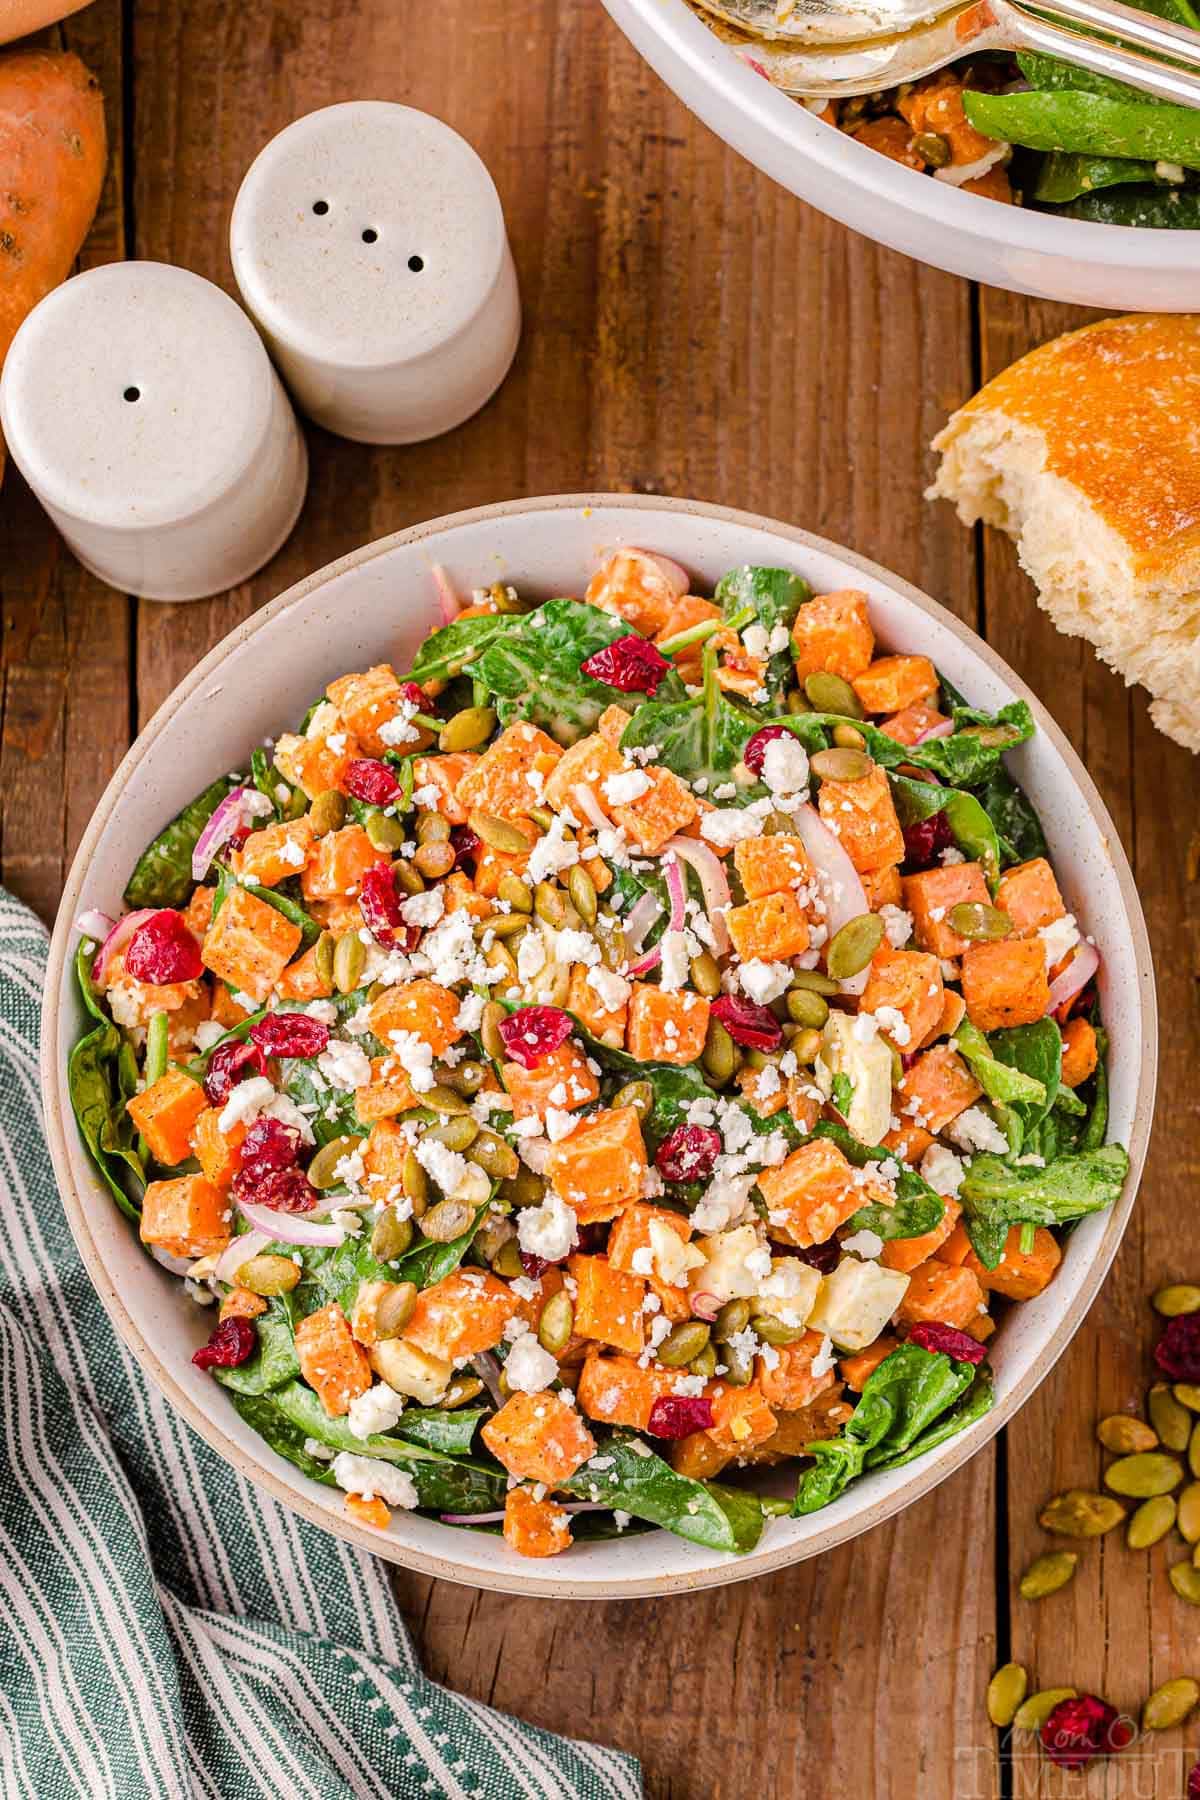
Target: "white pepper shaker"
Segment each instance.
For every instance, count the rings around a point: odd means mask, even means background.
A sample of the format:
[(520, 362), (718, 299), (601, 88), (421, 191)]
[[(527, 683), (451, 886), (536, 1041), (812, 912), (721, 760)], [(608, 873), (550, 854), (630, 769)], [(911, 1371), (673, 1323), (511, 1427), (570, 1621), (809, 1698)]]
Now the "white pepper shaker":
[(192, 272), (160, 263), (134, 261), (95, 267), (53, 290), (26, 318), (12, 343), (0, 382), (0, 423), (14, 461), (80, 561), (112, 587), (149, 598), (182, 601), (216, 594), (250, 577), (287, 539), (304, 500), (308, 454), (295, 415), (253, 325), (230, 296)]
[(412, 443), (441, 434), (467, 419), (491, 397), (510, 367), (520, 335), (520, 300), (500, 202), (489, 171), (469, 144), (442, 121), (407, 106), (383, 101), (358, 101), (330, 106), (300, 118), (275, 137), (253, 162), (238, 193), (231, 222), (231, 252), (236, 284), (298, 406), (320, 425), (341, 436), (372, 443)]

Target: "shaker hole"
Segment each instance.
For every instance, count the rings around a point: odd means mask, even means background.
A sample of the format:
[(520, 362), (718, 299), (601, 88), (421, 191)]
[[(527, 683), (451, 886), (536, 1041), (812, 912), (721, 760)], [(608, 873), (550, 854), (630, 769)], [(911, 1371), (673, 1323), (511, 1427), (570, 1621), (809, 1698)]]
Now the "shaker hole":
[(414, 254), (408, 258), (408, 267), (411, 272), (416, 273), (422, 272), (425, 266), (423, 258), (418, 254)]
[(377, 240), (378, 236), (378, 232), (373, 228), (368, 227), (362, 231), (362, 242), (369, 244), (374, 244)]
[(140, 389), (134, 385), (126, 387), (123, 393), (123, 397), (126, 402), (133, 403), (138, 401), (141, 396)]
[(326, 200), (320, 199), (313, 203), (312, 212), (316, 215), (323, 216), (329, 212), (329, 204)]

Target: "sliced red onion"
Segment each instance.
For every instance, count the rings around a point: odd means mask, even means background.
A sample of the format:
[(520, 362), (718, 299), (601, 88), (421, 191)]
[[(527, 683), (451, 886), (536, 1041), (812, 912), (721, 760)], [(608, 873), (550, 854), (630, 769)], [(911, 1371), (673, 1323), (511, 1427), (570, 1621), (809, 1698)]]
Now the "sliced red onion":
[(668, 851), (663, 857), (663, 869), (670, 902), (669, 930), (678, 932), (683, 930), (686, 918), (686, 892), (682, 871), (678, 857)]
[(114, 927), (114, 921), (109, 915), (94, 909), (83, 912), (76, 920), (76, 927), (83, 935), (94, 940), (100, 945)]
[(604, 813), (592, 789), (585, 784), (575, 784), (571, 790), (572, 797), (589, 823), (598, 831), (611, 830), (611, 821)]
[(1100, 959), (1098, 951), (1093, 944), (1080, 943), (1067, 967), (1050, 986), (1046, 1015), (1052, 1014), (1078, 994), (1099, 967)]
[(306, 1246), (337, 1247), (344, 1241), (345, 1233), (341, 1227), (331, 1222), (317, 1222), (306, 1216), (287, 1213), (251, 1202), (238, 1200), (237, 1204), (244, 1217), (256, 1230), (266, 1233), (269, 1240)]
[(137, 910), (122, 917), (113, 924), (103, 941), (92, 966), (92, 980), (97, 987), (103, 988), (106, 984), (111, 964), (140, 926), (162, 909), (151, 908)]
[(657, 898), (647, 891), (638, 898), (624, 923), (624, 936), (627, 955), (634, 955), (639, 951), (646, 934), (662, 910)]
[(640, 555), (653, 565), (674, 591), (677, 598), (681, 598), (687, 593), (690, 583), (690, 579), (686, 571), (675, 561), (659, 553), (643, 551), (631, 551), (630, 554)]
[(252, 1230), (235, 1237), (220, 1255), (213, 1269), (214, 1278), (232, 1286), (236, 1284), (237, 1271), (249, 1260), (258, 1255), (271, 1241), (275, 1241), (274, 1233)]
[(439, 564), (433, 564), (431, 570), (443, 623), (450, 624), (458, 614), (461, 609), (462, 602), (455, 591), (443, 566)]
[(496, 1357), (489, 1352), (482, 1352), (470, 1358), (470, 1367), (484, 1384), (495, 1406), (500, 1409), (504, 1404), (504, 1397), (499, 1384), (501, 1367)]
[[(818, 874), (823, 877), (822, 894), (827, 908), (825, 921), (830, 939), (849, 920), (867, 913), (870, 909), (861, 880), (843, 847), (812, 806), (805, 804), (796, 809), (792, 816), (797, 831)], [(843, 991), (859, 995), (866, 985), (870, 971), (870, 964), (859, 974), (841, 983)]]
[(628, 966), (626, 972), (629, 977), (640, 977), (650, 972), (659, 965), (661, 958), (661, 948), (657, 944), (643, 956)]
[(699, 1289), (690, 1296), (690, 1305), (693, 1316), (709, 1321), (715, 1320), (723, 1302), (718, 1295)]
[(951, 736), (956, 729), (954, 719), (943, 720), (919, 734), (915, 740), (915, 744), (922, 744), (926, 742)]
[(223, 798), (207, 821), (194, 848), (191, 861), (191, 873), (195, 882), (203, 881), (216, 854), (225, 843), (254, 818), (265, 817), (274, 811), (269, 800), (254, 788), (240, 785)]
[(667, 841), (663, 852), (674, 852), (677, 857), (695, 870), (701, 885), (705, 909), (713, 932), (715, 948), (718, 954), (726, 954), (731, 947), (723, 913), (733, 902), (728, 880), (719, 858), (709, 846), (694, 838), (678, 835)]

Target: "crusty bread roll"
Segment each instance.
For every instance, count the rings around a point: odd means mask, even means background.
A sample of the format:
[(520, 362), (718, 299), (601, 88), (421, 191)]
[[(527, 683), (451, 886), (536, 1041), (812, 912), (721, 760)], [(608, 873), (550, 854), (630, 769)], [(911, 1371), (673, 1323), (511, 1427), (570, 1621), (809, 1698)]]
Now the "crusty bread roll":
[(1150, 713), (1158, 728), (1193, 751), (1200, 749), (1200, 315), (1135, 315), (1096, 323), (1039, 347), (994, 379), (952, 417), (933, 442), (943, 458), (929, 496), (953, 500), (964, 524), (982, 519), (1015, 537), (1022, 565), (1036, 584), (1040, 602), (1062, 632), (1087, 638), (1128, 683), (1142, 683), (1154, 698)]

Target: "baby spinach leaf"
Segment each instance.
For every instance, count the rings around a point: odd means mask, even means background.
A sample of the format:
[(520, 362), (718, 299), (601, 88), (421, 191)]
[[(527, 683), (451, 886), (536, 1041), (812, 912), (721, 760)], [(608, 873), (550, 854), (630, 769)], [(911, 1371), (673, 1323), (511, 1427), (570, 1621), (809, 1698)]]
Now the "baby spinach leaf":
[[(755, 622), (769, 634), (780, 624), (790, 631), (801, 605), (812, 597), (812, 589), (803, 578), (788, 570), (744, 565), (725, 574), (718, 583), (714, 595), (727, 621), (752, 608)], [(794, 680), (793, 662), (789, 646), (768, 655), (765, 684), (773, 697), (779, 698)]]
[(394, 1272), (390, 1279), (413, 1282), (420, 1290), (432, 1286), (444, 1279), (458, 1267), (474, 1239), (477, 1230), (491, 1203), (490, 1198), (480, 1206), (464, 1233), (447, 1243), (440, 1243), (429, 1240), (420, 1241), (404, 1256), (389, 1266)]
[(977, 793), (977, 798), (990, 818), (1003, 846), (1011, 848), (1011, 854), (1005, 853), (1003, 861), (1024, 861), (1047, 854), (1048, 846), (1037, 814), (1031, 802), (1000, 762)]
[[(704, 683), (701, 695), (680, 701), (656, 698), (639, 705), (621, 738), (622, 752), (650, 745), (657, 746), (657, 762), (691, 783), (705, 779), (710, 798), (714, 789), (730, 783), (750, 737), (762, 726), (761, 716), (728, 698), (717, 685), (715, 651), (706, 643), (704, 658)], [(746, 771), (730, 804), (744, 804), (762, 791)]]
[(194, 885), (191, 870), (192, 853), (205, 825), (220, 802), (235, 784), (223, 776), (187, 805), (153, 841), (141, 855), (124, 890), (125, 904), (132, 909), (164, 907), (180, 908), (186, 904)]
[(899, 1192), (904, 1179), (903, 1172), (897, 1183), (896, 1203), (890, 1206), (881, 1202), (871, 1202), (858, 1209), (849, 1219), (847, 1229), (851, 1233), (863, 1230), (870, 1230), (885, 1241), (920, 1237), (936, 1229), (943, 1219), (945, 1208), (944, 1200), (917, 1177), (920, 1186), (907, 1193)]
[(1049, 1110), (1058, 1084), (1061, 1059), (1061, 1037), (1053, 1021), (1040, 1021), (1035, 1024), (993, 1033), (989, 1039), (965, 1017), (954, 1033), (956, 1047), (970, 1065), (976, 1079), (989, 1099), (1016, 1110), (1025, 1130), (1032, 1129)]
[(915, 1460), (982, 1418), (992, 1409), (995, 1400), (994, 1377), (989, 1364), (985, 1361), (977, 1365), (971, 1384), (951, 1408), (916, 1437), (908, 1446), (872, 1461), (870, 1466), (875, 1469), (890, 1469)]
[(490, 1416), (488, 1408), (421, 1409), (409, 1408), (404, 1412), (395, 1429), (395, 1434), (407, 1441), (447, 1455), (466, 1455), (470, 1452), (476, 1431), (481, 1421)]
[(968, 1165), (959, 1192), (973, 1248), (989, 1269), (998, 1265), (1009, 1227), (1015, 1224), (1057, 1226), (1111, 1206), (1119, 1196), (1129, 1169), (1128, 1153), (1121, 1145), (1109, 1145), (1061, 1157), (1043, 1168), (1012, 1165), (993, 1155), (975, 1156)]
[(126, 1190), (121, 1172), (124, 1165), (144, 1190), (145, 1176), (135, 1152), (120, 1145), (116, 1125), (124, 1104), (116, 1090), (116, 1071), (121, 1035), (110, 1020), (94, 1028), (74, 1045), (68, 1058), (67, 1075), (68, 1094), (80, 1132), (94, 1164), (124, 1214), (134, 1220), (140, 1219), (141, 1209)]
[(512, 616), (503, 614), (486, 614), (457, 619), (430, 634), (422, 643), (410, 670), (410, 678), (418, 683), (450, 679), (469, 663), (473, 663), (492, 640), (513, 623)]
[(316, 1143), (321, 1146), (340, 1136), (366, 1136), (369, 1128), (360, 1122), (357, 1114), (355, 1091), (336, 1089), (324, 1082), (311, 1059), (284, 1060), (281, 1066), (281, 1090), (300, 1107), (316, 1109), (307, 1113)]
[(274, 1393), (250, 1394), (233, 1392), (230, 1397), (237, 1412), (276, 1453), (297, 1467), (310, 1478), (330, 1487), (335, 1485), (330, 1462), (313, 1456), (305, 1446), (312, 1434), (288, 1419), (280, 1410)]
[(755, 1495), (680, 1476), (639, 1437), (617, 1433), (603, 1441), (596, 1455), (558, 1485), (561, 1490), (578, 1498), (600, 1502), (648, 1521), (707, 1548), (742, 1553), (756, 1547), (764, 1524), (762, 1507)]
[(246, 1362), (238, 1366), (224, 1369), (216, 1368), (212, 1372), (221, 1384), (239, 1393), (253, 1395), (265, 1393), (295, 1379), (299, 1374), (299, 1363), (295, 1352), (292, 1308), (287, 1298), (274, 1298), (269, 1302), (268, 1310), (254, 1321), (259, 1346)]
[(900, 824), (904, 827), (944, 811), (957, 846), (968, 859), (980, 861), (990, 886), (994, 889), (1001, 870), (1001, 846), (996, 830), (979, 800), (964, 790), (939, 786), (889, 772), (889, 778)]

